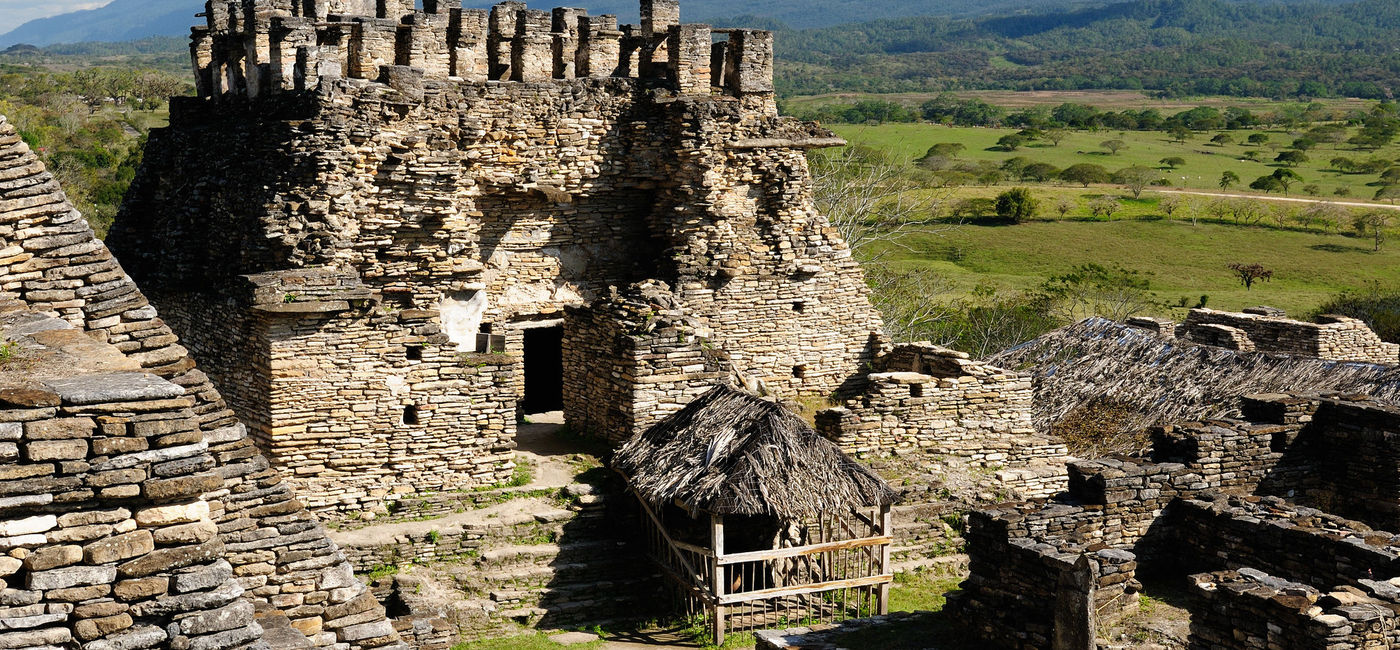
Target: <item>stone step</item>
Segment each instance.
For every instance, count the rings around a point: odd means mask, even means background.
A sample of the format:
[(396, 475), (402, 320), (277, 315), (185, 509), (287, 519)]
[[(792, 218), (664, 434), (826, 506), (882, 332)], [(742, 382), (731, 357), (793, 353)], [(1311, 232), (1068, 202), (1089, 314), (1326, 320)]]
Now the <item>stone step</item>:
[(625, 590), (637, 588), (646, 588), (659, 583), (661, 577), (659, 573), (647, 571), (638, 573), (627, 578), (614, 581), (608, 580), (575, 583), (563, 586), (524, 590), (498, 590), (489, 592), (490, 601), (498, 603), (516, 603), (540, 605), (577, 602), (582, 596), (589, 600), (599, 600), (598, 596), (605, 596), (611, 593), (621, 594)]
[(481, 568), (533, 565), (543, 562), (552, 562), (576, 558), (591, 559), (615, 554), (626, 549), (627, 544), (607, 537), (601, 539), (572, 541), (564, 543), (531, 544), (513, 544), (489, 549), (482, 552), (477, 564)]
[(600, 573), (625, 574), (623, 568), (632, 564), (626, 557), (611, 560), (548, 565), (541, 566), (531, 565), (505, 571), (485, 572), (458, 572), (453, 574), (458, 586), (464, 589), (497, 590), (509, 587), (543, 587), (551, 585), (564, 585), (582, 581), (595, 581)]

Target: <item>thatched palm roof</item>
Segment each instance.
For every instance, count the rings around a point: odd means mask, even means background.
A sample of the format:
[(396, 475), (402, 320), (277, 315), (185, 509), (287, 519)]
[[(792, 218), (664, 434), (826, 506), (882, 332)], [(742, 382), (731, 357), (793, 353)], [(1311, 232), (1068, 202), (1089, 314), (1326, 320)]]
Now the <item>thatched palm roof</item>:
[(778, 405), (728, 387), (719, 387), (629, 441), (615, 453), (612, 463), (643, 498), (657, 506), (677, 500), (692, 512), (702, 511), (724, 515), (766, 515), (792, 520), (857, 508), (891, 505), (897, 494), (873, 472), (846, 456), (835, 444), (822, 437), (797, 416)]
[(1333, 361), (1251, 352), (1244, 353), (1166, 338), (1113, 321), (1095, 318), (1047, 334), (1033, 341), (990, 357), (988, 362), (1007, 369), (1032, 373), (1035, 387), (1034, 416), (1038, 429), (1049, 430), (1055, 423), (1081, 407), (1105, 400), (1130, 408), (1136, 415), (1120, 422), (1123, 431), (1161, 424), (1233, 415), (1242, 396), (1257, 393), (1363, 393), (1384, 404), (1400, 405), (1400, 369), (1363, 363)]

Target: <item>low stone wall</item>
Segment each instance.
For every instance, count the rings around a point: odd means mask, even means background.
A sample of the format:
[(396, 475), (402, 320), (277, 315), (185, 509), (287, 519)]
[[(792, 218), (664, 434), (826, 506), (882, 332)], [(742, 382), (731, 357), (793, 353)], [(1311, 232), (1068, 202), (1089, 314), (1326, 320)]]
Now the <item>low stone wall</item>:
[(1206, 309), (1193, 309), (1179, 329), (1177, 335), (1195, 342), (1243, 350), (1252, 350), (1341, 361), (1355, 361), (1391, 365), (1400, 364), (1400, 345), (1385, 342), (1360, 320), (1335, 315), (1321, 317), (1318, 323), (1309, 323), (1285, 318), (1268, 310), (1256, 310), (1260, 313), (1232, 313)]
[[(1362, 443), (1329, 433), (1370, 431), (1374, 440), (1395, 429), (1390, 411), (1362, 402), (1271, 395), (1246, 398), (1243, 411), (1257, 421), (1216, 421), (1155, 429), (1152, 459), (1114, 458), (1070, 463), (1069, 490), (1061, 501), (1009, 504), (973, 513), (968, 539), (972, 573), (954, 607), (960, 615), (976, 622), (978, 634), (1001, 645), (1038, 645), (1038, 639), (1053, 639), (1056, 647), (1092, 648), (1094, 643), (1082, 643), (1084, 618), (1064, 605), (1088, 597), (1094, 604), (1093, 624), (1112, 621), (1135, 601), (1137, 561), (1161, 573), (1250, 569), (1286, 576), (1317, 589), (1397, 589), (1384, 581), (1400, 575), (1400, 537), (1275, 496), (1252, 496), (1257, 492), (1277, 493), (1291, 485), (1290, 497), (1306, 500), (1343, 491), (1338, 483), (1318, 478), (1327, 465), (1348, 456), (1351, 465), (1378, 465)], [(1264, 630), (1316, 624), (1279, 611), (1265, 612), (1250, 601), (1230, 601), (1193, 622), (1199, 647), (1258, 648), (1250, 634), (1230, 632), (1230, 621), (1239, 616), (1262, 616), (1239, 630)], [(1067, 567), (1076, 562), (1096, 567), (1091, 590), (1045, 567)], [(1352, 631), (1331, 618), (1303, 638), (1325, 639)], [(1020, 617), (1028, 617), (1034, 638), (1006, 634)], [(1112, 571), (1102, 569), (1107, 558), (1122, 560)], [(1333, 447), (1329, 455), (1315, 452), (1319, 445)], [(1350, 503), (1378, 503), (1371, 497)], [(1281, 647), (1337, 647), (1307, 644)]]
[(1325, 594), (1310, 586), (1281, 579), (1253, 569), (1192, 575), (1195, 595), (1206, 603), (1193, 615), (1191, 629), (1193, 648), (1265, 647), (1280, 650), (1332, 648), (1390, 648), (1400, 646), (1400, 624), (1393, 586), (1383, 590), (1387, 596), (1380, 598), (1351, 590)]
[(1010, 470), (998, 476), (1023, 498), (1049, 496), (1064, 489), (1063, 472), (1033, 472), (1033, 466), (1061, 466), (1069, 453), (1062, 443), (1036, 435), (1031, 419), (1031, 379), (970, 359), (966, 354), (924, 343), (899, 345), (876, 359), (876, 372), (868, 375), (866, 389), (839, 407), (823, 410), (816, 415), (817, 430), (853, 455), (876, 455), (920, 453), (957, 457), (974, 466)]

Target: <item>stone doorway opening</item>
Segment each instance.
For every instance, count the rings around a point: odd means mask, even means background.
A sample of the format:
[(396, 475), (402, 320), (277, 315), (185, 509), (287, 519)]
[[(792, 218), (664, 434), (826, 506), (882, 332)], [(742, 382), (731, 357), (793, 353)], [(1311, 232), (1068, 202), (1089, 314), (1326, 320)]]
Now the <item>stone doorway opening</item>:
[(563, 410), (563, 324), (557, 326), (528, 329), (524, 331), (523, 355), (524, 393), (520, 406), (522, 416)]

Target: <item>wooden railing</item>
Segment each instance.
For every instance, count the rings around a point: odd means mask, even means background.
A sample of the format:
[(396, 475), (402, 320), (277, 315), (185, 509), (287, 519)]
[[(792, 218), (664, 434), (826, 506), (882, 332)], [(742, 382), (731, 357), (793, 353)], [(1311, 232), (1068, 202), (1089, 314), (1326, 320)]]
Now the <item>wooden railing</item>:
[(662, 518), (643, 499), (639, 499), (651, 557), (675, 586), (684, 600), (687, 614), (703, 614), (709, 621), (715, 644), (722, 644), (727, 633), (834, 622), (888, 613), (889, 588), (893, 581), (889, 551), (893, 541), (890, 513), (887, 507), (871, 518), (855, 511), (842, 518), (825, 517), (806, 528), (806, 535), (818, 539), (835, 539), (791, 547), (740, 553), (724, 552), (724, 518), (711, 516), (710, 548), (672, 539)]

